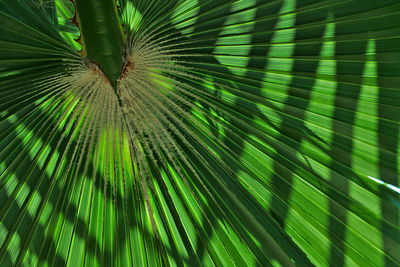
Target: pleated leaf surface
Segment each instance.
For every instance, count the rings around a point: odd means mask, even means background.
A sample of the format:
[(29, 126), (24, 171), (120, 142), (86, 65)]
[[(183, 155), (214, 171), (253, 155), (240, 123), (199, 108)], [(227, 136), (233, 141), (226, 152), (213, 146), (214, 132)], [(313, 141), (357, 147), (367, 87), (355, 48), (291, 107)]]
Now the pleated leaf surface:
[(398, 1), (344, 0), (118, 0), (119, 16), (127, 38), (126, 65), (118, 82), (117, 95), (99, 68), (80, 55), (79, 30), (72, 21), (74, 10), (71, 1), (1, 0), (0, 5), (0, 266), (299, 266), (400, 266), (400, 160), (399, 153), (400, 87), (400, 5)]

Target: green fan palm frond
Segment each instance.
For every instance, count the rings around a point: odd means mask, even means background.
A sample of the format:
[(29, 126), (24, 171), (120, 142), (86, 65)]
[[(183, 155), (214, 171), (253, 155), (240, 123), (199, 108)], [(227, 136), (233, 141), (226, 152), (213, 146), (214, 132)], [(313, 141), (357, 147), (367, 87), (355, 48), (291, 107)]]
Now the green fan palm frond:
[(0, 266), (351, 266), (400, 266), (400, 159), (399, 155), (400, 107), (400, 5), (399, 1), (297, 0), (99, 0), (1, 0), (0, 5)]

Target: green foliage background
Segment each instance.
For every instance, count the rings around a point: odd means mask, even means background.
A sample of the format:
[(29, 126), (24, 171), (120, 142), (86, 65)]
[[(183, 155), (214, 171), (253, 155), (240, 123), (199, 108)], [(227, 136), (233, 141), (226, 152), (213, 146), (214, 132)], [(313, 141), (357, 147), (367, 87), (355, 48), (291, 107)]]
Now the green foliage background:
[[(153, 125), (165, 127), (165, 136), (171, 139), (174, 152), (164, 148), (162, 139), (150, 142), (153, 132), (126, 137), (123, 132), (104, 124), (106, 134), (99, 139), (91, 138), (90, 121), (98, 103), (79, 98), (73, 93), (90, 87), (77, 88), (61, 80), (85, 62), (79, 53), (79, 30), (70, 20), (73, 16), (73, 5), (68, 1), (0, 0), (0, 266), (291, 266), (400, 266), (399, 134), (400, 104), (400, 7), (399, 1), (345, 0), (132, 0), (119, 0), (120, 16), (129, 41), (140, 35), (159, 45), (164, 60), (181, 67), (178, 71), (150, 69), (153, 90), (169, 91), (167, 98), (175, 101), (182, 118), (167, 116)], [(154, 114), (167, 114), (166, 107), (154, 104)], [(135, 146), (143, 149), (138, 155), (128, 150)], [(152, 98), (148, 98), (147, 113), (151, 113)]]

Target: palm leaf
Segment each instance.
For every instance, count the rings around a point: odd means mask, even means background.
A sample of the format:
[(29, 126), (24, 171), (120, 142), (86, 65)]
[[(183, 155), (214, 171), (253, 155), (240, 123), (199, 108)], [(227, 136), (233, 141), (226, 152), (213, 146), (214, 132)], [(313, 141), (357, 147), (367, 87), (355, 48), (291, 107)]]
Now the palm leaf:
[(141, 1), (119, 0), (119, 14), (127, 41), (127, 60), (116, 92), (98, 67), (82, 57), (78, 50), (82, 47), (75, 40), (80, 32), (71, 21), (74, 10), (69, 1), (3, 0), (0, 7), (0, 266), (354, 266), (400, 266), (399, 136), (400, 100), (400, 5), (395, 1), (300, 0), (174, 1), (157, 0)]

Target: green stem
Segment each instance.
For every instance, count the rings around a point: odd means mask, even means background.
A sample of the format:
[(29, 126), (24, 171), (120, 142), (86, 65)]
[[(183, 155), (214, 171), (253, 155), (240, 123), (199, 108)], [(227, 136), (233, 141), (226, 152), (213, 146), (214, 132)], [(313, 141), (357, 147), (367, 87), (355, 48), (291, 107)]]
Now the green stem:
[(102, 70), (109, 80), (115, 91), (117, 92), (117, 81), (121, 74), (125, 55), (125, 47), (126, 43), (122, 27), (118, 19), (117, 8), (115, 4), (115, 0), (74, 0), (78, 26), (81, 32), (81, 40), (83, 47), (83, 54), (90, 60), (99, 65)]

